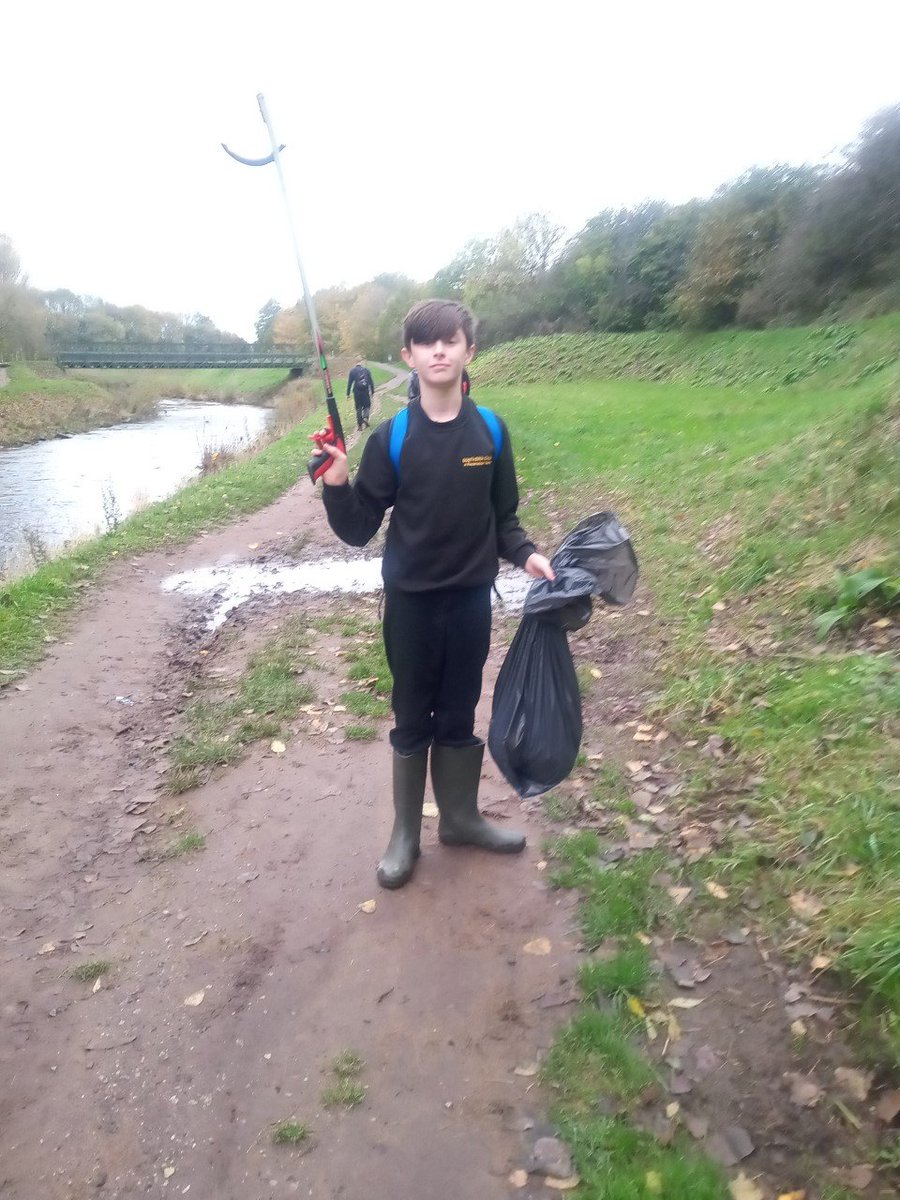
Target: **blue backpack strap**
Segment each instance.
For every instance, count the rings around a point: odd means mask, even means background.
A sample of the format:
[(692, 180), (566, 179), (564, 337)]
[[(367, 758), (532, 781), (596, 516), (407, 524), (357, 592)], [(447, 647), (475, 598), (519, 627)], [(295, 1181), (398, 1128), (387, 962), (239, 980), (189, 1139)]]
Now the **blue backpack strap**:
[(395, 414), (390, 423), (389, 446), (389, 456), (394, 468), (395, 474), (399, 482), (399, 465), (403, 442), (407, 432), (409, 416), (409, 410), (405, 407)]
[[(400, 410), (391, 420), (389, 438), (389, 456), (394, 468), (398, 481), (400, 477), (400, 456), (408, 427), (409, 411), (407, 407)], [(499, 419), (493, 411), (481, 405), (476, 405), (478, 411), (488, 428), (493, 442), (493, 457), (496, 462), (502, 448), (503, 434), (502, 426)]]
[(503, 435), (502, 426), (499, 419), (493, 411), (481, 405), (476, 405), (479, 413), (485, 422), (491, 435), (494, 449), (494, 460), (496, 461), (500, 454), (502, 447)]

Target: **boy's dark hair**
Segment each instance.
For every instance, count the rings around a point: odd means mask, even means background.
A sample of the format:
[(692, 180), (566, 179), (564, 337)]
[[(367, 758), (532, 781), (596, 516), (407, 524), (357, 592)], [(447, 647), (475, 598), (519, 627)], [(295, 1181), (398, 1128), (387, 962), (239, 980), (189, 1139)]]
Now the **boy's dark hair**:
[(430, 299), (420, 301), (409, 310), (403, 324), (403, 344), (408, 350), (413, 342), (427, 346), (440, 339), (448, 339), (461, 330), (466, 338), (467, 346), (473, 346), (476, 322), (472, 313), (462, 304), (450, 300)]

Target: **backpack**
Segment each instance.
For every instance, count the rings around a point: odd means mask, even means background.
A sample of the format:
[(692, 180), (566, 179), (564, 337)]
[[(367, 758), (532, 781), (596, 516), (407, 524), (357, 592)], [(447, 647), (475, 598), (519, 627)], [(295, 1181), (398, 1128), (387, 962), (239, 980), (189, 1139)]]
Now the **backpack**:
[[(389, 456), (393, 465), (398, 484), (400, 479), (400, 457), (404, 440), (407, 433), (409, 417), (409, 408), (403, 408), (391, 419), (389, 433)], [(475, 405), (486, 425), (493, 441), (493, 459), (495, 463), (502, 449), (503, 431), (499, 419), (493, 411), (481, 405)]]
[(369, 371), (365, 366), (361, 366), (355, 378), (353, 386), (355, 395), (364, 395), (368, 397), (374, 389), (371, 375)]

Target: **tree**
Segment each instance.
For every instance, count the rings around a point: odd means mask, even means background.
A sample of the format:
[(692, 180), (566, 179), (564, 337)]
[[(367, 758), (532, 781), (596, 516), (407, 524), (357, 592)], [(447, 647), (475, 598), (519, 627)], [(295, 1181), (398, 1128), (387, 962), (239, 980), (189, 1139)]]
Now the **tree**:
[(256, 347), (261, 348), (271, 348), (273, 341), (273, 326), (282, 308), (275, 299), (270, 299), (261, 307), (255, 323), (256, 339)]
[(47, 345), (45, 336), (46, 313), (36, 293), (22, 284), (0, 281), (0, 358), (22, 357), (27, 358), (39, 358), (47, 355)]
[(0, 284), (15, 284), (20, 282), (21, 272), (21, 263), (10, 238), (6, 235), (0, 235)]
[(718, 191), (703, 213), (684, 279), (677, 289), (672, 308), (682, 323), (697, 329), (714, 329), (734, 322), (743, 296), (761, 277), (774, 251), (814, 183), (815, 174), (808, 169), (781, 165), (770, 168), (755, 168)]

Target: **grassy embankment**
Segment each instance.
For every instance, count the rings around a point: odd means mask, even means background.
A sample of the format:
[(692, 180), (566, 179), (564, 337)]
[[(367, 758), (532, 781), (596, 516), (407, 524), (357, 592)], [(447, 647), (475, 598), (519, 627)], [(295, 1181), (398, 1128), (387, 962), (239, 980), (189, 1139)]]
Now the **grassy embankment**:
[[(749, 915), (805, 962), (817, 952), (858, 999), (863, 1050), (900, 1062), (900, 730), (900, 682), (890, 650), (897, 613), (883, 584), (869, 613), (834, 581), (873, 566), (896, 583), (900, 574), (900, 364), (900, 320), (896, 315), (852, 327), (702, 336), (669, 335), (545, 338), (500, 348), (480, 358), (473, 373), (478, 399), (509, 418), (517, 450), (527, 527), (548, 529), (547, 512), (563, 510), (574, 517), (613, 506), (632, 530), (645, 582), (654, 594), (665, 652), (654, 715), (680, 737), (686, 815), (749, 815), (753, 831), (689, 867), (674, 858), (665, 864), (677, 883), (700, 885), (691, 913), (708, 906), (733, 922), (746, 889), (766, 899), (762, 912)], [(558, 1119), (575, 1150), (591, 1198), (661, 1194), (721, 1197), (725, 1186), (683, 1141), (664, 1151), (653, 1139), (595, 1111), (598, 1092), (613, 1093), (627, 1104), (650, 1079), (626, 1035), (640, 1026), (623, 999), (653, 992), (649, 962), (637, 937), (665, 927), (671, 901), (650, 879), (661, 860), (634, 859), (613, 873), (596, 869), (597, 835), (585, 834), (557, 847), (560, 885), (582, 888), (584, 941), (590, 946), (621, 937), (621, 953), (611, 966), (589, 962), (582, 982), (588, 999), (582, 1015), (561, 1037), (544, 1071), (560, 1092)], [(844, 612), (848, 628), (818, 639), (814, 621), (823, 611)], [(705, 877), (726, 885), (727, 904), (702, 892)], [(724, 739), (715, 758), (683, 745), (703, 746), (711, 735)], [(618, 1006), (594, 1002), (603, 994), (620, 996)]]
[[(279, 424), (283, 427), (305, 413), (309, 388), (320, 389), (318, 377), (312, 374), (291, 382), (283, 368), (233, 368), (185, 370), (99, 370), (63, 371), (49, 363), (12, 364), (9, 384), (0, 390), (0, 446), (20, 445), (62, 434), (71, 434), (152, 416), (161, 397), (179, 397), (224, 402), (264, 403), (277, 409)], [(349, 368), (342, 358), (332, 366), (339, 395), (341, 378)], [(377, 366), (371, 369), (377, 386), (390, 376)]]

